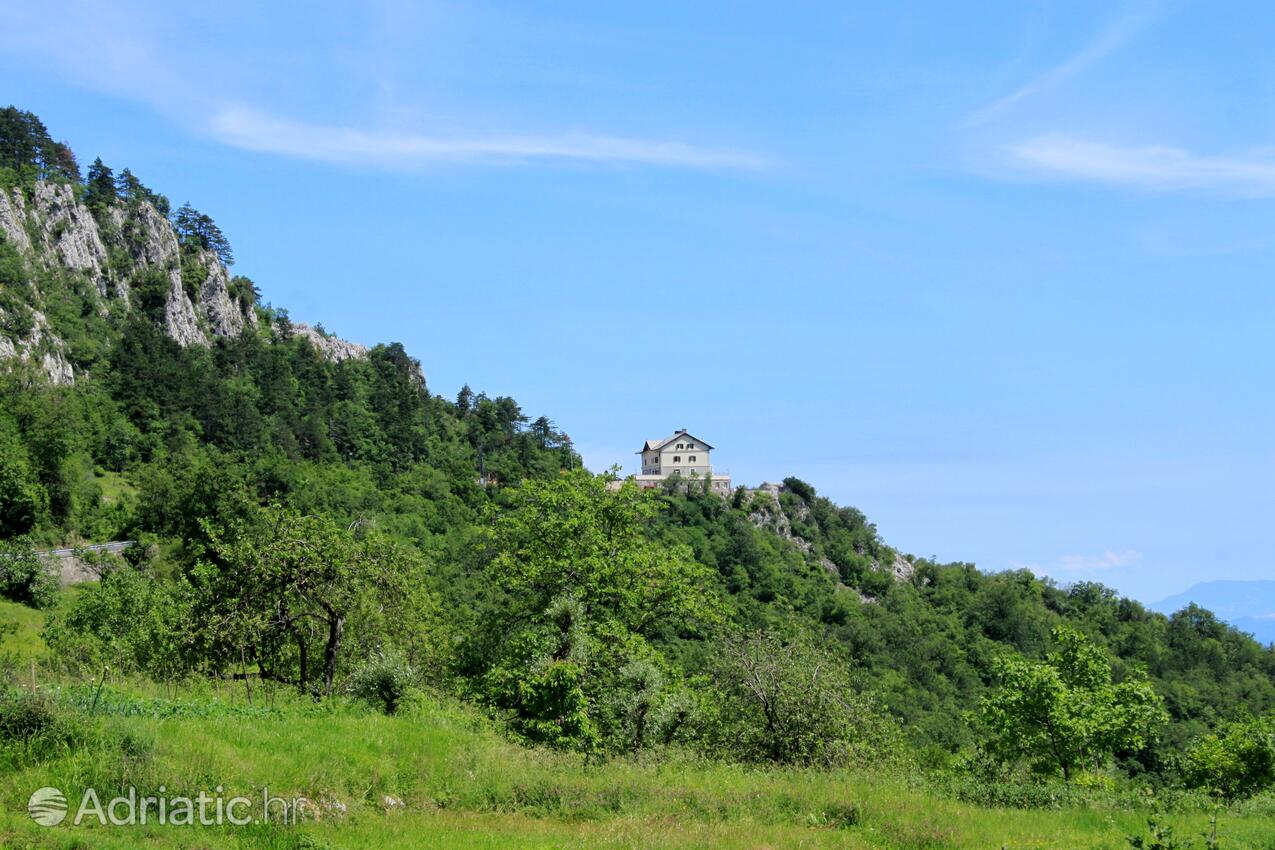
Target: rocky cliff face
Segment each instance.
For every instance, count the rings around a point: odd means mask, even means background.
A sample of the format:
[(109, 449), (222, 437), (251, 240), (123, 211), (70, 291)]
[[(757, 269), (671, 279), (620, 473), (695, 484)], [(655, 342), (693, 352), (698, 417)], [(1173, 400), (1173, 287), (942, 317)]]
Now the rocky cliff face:
[(309, 325), (302, 323), (298, 323), (291, 326), (292, 333), (297, 336), (305, 337), (321, 356), (332, 362), (340, 362), (344, 360), (355, 358), (365, 358), (369, 352), (365, 346), (338, 338), (327, 334)]
[[(74, 383), (74, 371), (66, 356), (64, 344), (55, 336), (49, 333), (46, 317), (37, 310), (32, 312), (32, 327), (26, 336), (14, 340), (0, 333), (0, 359), (13, 358), (21, 358), (35, 363), (55, 385)], [(4, 318), (3, 311), (0, 311), (0, 319)]]
[[(813, 556), (813, 544), (795, 533), (792, 523), (781, 504), (780, 496), (786, 489), (782, 484), (766, 483), (749, 493), (753, 498), (748, 519), (757, 528), (768, 531), (789, 542), (809, 556)], [(890, 552), (890, 563), (883, 563), (874, 558), (871, 565), (874, 570), (888, 569), (896, 581), (904, 582), (910, 581), (915, 571), (914, 565), (896, 552)], [(840, 581), (840, 572), (835, 563), (821, 554), (818, 558), (819, 565), (836, 580), (839, 587), (846, 587)], [(803, 500), (798, 500), (793, 508), (796, 520), (804, 522), (810, 519), (810, 508)], [(873, 602), (872, 598), (856, 591), (862, 601)]]
[[(38, 365), (54, 383), (73, 383), (76, 367), (66, 344), (49, 321), (49, 301), (72, 291), (85, 302), (85, 309), (108, 321), (142, 308), (181, 346), (206, 345), (218, 337), (234, 337), (259, 325), (250, 290), (235, 286), (225, 265), (213, 251), (182, 243), (169, 220), (145, 201), (115, 203), (95, 216), (71, 184), (41, 182), (30, 188), (0, 189), (0, 239), (16, 250), (30, 284), (21, 295), (0, 301), (0, 357), (22, 357)], [(296, 324), (292, 331), (307, 338), (323, 356), (334, 361), (367, 356), (366, 348)]]
[[(108, 255), (96, 222), (88, 209), (77, 201), (73, 188), (67, 184), (38, 183), (35, 188), (32, 202), (20, 211), (26, 216), (29, 236), (35, 235), (29, 244), (40, 255), (39, 259), (51, 267), (59, 266), (88, 278), (102, 297), (108, 296), (107, 275)], [(9, 197), (15, 205), (23, 203), (21, 192), (15, 192)]]

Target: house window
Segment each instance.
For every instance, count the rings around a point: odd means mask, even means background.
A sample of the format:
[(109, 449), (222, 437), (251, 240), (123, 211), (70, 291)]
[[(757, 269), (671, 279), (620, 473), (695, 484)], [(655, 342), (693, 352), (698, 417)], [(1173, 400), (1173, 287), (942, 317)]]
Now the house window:
[(677, 444), (676, 448), (680, 450), (684, 448), (685, 447), (684, 444), (679, 444), (681, 443)]
[(690, 463), (695, 463), (696, 461), (696, 456), (689, 456), (688, 461)]
[(673, 458), (673, 462), (675, 463), (679, 463), (681, 461), (681, 457), (679, 456), (674, 456)]
[(695, 447), (694, 443), (688, 443), (686, 447), (689, 449), (694, 449)]

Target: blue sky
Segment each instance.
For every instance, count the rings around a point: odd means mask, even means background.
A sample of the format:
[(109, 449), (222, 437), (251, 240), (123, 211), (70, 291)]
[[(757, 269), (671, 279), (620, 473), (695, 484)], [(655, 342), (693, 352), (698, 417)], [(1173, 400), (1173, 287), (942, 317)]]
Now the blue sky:
[(1275, 6), (1256, 2), (1046, 2), (877, 4), (599, 3), (238, 4), (6, 3), (0, 41), (0, 99), (38, 112), (82, 157), (130, 167), (151, 186), (213, 215), (232, 240), (239, 265), (275, 304), (359, 342), (400, 340), (422, 361), (431, 389), (452, 396), (464, 382), (555, 418), (597, 469), (618, 461), (632, 471), (639, 442), (684, 425), (718, 447), (714, 460), (743, 484), (795, 475), (874, 519), (888, 541), (906, 551), (998, 569), (1025, 565), (1065, 582), (1092, 578), (1151, 601), (1205, 579), (1270, 577), (1275, 468), (1275, 110), (1275, 62), (1269, 49)]

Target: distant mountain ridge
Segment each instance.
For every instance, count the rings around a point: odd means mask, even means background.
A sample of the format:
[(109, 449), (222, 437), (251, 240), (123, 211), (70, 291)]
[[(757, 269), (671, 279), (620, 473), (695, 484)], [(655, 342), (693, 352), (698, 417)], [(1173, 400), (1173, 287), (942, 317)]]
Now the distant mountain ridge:
[(1153, 610), (1167, 614), (1175, 612), (1193, 603), (1210, 610), (1221, 619), (1239, 629), (1252, 634), (1260, 642), (1267, 644), (1275, 643), (1275, 580), (1219, 580), (1199, 583), (1185, 591), (1166, 598), (1149, 606)]

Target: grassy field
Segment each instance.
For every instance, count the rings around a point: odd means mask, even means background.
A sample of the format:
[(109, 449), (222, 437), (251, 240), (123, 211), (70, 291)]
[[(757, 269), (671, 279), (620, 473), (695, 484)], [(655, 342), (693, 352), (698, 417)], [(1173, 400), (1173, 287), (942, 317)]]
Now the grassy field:
[[(26, 606), (0, 598), (0, 655), (8, 653), (17, 659), (26, 660), (38, 659), (45, 653), (45, 647), (40, 636), (44, 621), (44, 614)], [(16, 630), (9, 634), (2, 630), (11, 624)]]
[[(687, 759), (647, 764), (626, 760), (586, 766), (580, 757), (524, 749), (509, 742), (468, 708), (421, 697), (397, 717), (384, 717), (353, 703), (322, 706), (258, 692), (252, 707), (240, 691), (162, 696), (162, 689), (104, 689), (89, 724), (89, 744), (31, 763), (13, 765), (0, 779), (0, 839), (6, 847), (334, 847), (646, 847), (1117, 848), (1142, 828), (1145, 812), (1091, 808), (994, 811), (947, 799), (900, 773), (752, 770)], [(318, 817), (295, 827), (37, 827), (24, 812), (29, 793), (42, 786), (60, 787), (74, 804), (88, 786), (109, 797), (132, 785), (142, 794), (194, 795), (202, 788), (259, 799), (262, 786), (278, 796), (307, 798)], [(1223, 815), (1221, 831), (1226, 848), (1275, 848), (1275, 825), (1261, 815)], [(1198, 836), (1207, 825), (1207, 815), (1200, 813), (1172, 818), (1179, 835)], [(95, 691), (84, 686), (63, 692), (63, 699), (85, 706)]]
[(103, 501), (110, 504), (117, 502), (123, 498), (136, 495), (136, 487), (129, 483), (122, 474), (110, 471), (100, 470), (94, 474), (94, 480), (101, 491)]
[[(990, 809), (956, 801), (908, 772), (761, 770), (724, 765), (687, 757), (648, 763), (631, 759), (588, 765), (579, 757), (522, 748), (504, 739), (497, 727), (463, 705), (420, 694), (393, 718), (340, 699), (320, 706), (284, 691), (256, 690), (250, 705), (244, 688), (198, 684), (174, 688), (144, 683), (117, 683), (98, 691), (90, 684), (53, 684), (41, 675), (41, 687), (53, 689), (78, 723), (77, 743), (37, 754), (11, 749), (0, 766), (0, 846), (7, 848), (420, 848), (1121, 848), (1144, 827), (1145, 811), (1099, 805), (1051, 810)], [(133, 785), (141, 794), (190, 795), (221, 786), (225, 797), (241, 794), (259, 801), (263, 786), (274, 796), (306, 798), (314, 815), (296, 826), (38, 826), (25, 814), (28, 797), (37, 787), (54, 786), (65, 792), (73, 810), (89, 786), (105, 800)], [(1273, 819), (1255, 812), (1221, 816), (1222, 848), (1275, 849)], [(0, 614), (20, 616), (23, 626), (0, 650), (39, 655), (38, 621), (6, 607)], [(1169, 818), (1179, 836), (1200, 838), (1209, 816), (1199, 812)]]

